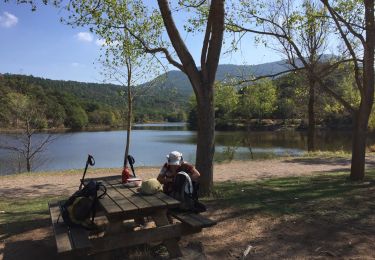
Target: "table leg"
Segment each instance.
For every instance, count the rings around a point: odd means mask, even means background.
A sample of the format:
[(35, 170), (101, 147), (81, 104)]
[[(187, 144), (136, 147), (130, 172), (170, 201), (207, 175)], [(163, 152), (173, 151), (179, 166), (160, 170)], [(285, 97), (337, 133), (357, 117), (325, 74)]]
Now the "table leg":
[[(172, 258), (181, 257), (182, 255), (181, 251), (178, 244), (178, 240), (175, 238), (173, 239), (164, 240), (163, 242), (167, 248), (170, 256)], [(162, 226), (169, 225), (169, 222), (167, 216), (167, 210), (160, 210), (153, 214), (152, 217), (153, 218), (156, 225), (157, 227)]]

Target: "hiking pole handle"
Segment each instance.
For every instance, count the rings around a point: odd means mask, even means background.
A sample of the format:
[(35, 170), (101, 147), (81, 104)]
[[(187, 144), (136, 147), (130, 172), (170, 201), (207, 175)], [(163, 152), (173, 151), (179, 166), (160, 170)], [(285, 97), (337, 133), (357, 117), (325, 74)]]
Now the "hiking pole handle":
[(95, 161), (94, 157), (89, 154), (86, 162), (85, 168), (82, 179), (81, 178), (80, 183), (79, 189), (80, 191), (83, 185), (84, 181), (84, 180), (88, 167), (88, 165), (94, 166), (95, 165)]
[(128, 156), (128, 161), (129, 163), (134, 177), (136, 177), (135, 170), (134, 171), (134, 166), (135, 160), (133, 156), (129, 155)]

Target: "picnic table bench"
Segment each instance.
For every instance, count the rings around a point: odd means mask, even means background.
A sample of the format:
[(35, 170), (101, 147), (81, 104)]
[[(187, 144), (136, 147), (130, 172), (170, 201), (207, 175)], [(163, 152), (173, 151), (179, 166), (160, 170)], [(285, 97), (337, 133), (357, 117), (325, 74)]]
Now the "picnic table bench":
[[(177, 241), (183, 236), (199, 232), (204, 228), (210, 227), (216, 224), (216, 222), (199, 214), (188, 212), (179, 212), (176, 210), (181, 203), (161, 192), (151, 195), (143, 195), (138, 192), (136, 188), (127, 188), (121, 182), (120, 176), (112, 176), (92, 179), (93, 180), (102, 182), (107, 188), (107, 195), (99, 200), (100, 217), (105, 223), (104, 236), (94, 237), (90, 236), (89, 231), (83, 228), (77, 227), (72, 228), (65, 225), (61, 217), (58, 223), (60, 208), (58, 203), (49, 203), (51, 219), (56, 241), (57, 250), (57, 254), (70, 256), (75, 255), (80, 256), (89, 255), (93, 256), (99, 253), (106, 252), (122, 248), (154, 242), (163, 242), (167, 249), (171, 258), (182, 256), (182, 254)], [(155, 227), (135, 230), (124, 223), (136, 225), (131, 220), (141, 219), (147, 217), (151, 217), (155, 223)], [(176, 220), (170, 223), (168, 219), (168, 215), (173, 217)]]

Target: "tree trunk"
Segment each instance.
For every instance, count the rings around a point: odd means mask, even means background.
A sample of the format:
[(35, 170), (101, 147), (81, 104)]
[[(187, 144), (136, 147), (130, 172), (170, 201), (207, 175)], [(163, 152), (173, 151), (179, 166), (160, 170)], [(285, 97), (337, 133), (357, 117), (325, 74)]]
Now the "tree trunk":
[(368, 125), (369, 113), (365, 111), (367, 110), (362, 101), (361, 104), (360, 109), (353, 114), (353, 122), (354, 124), (353, 129), (352, 152), (351, 171), (350, 175), (350, 179), (354, 181), (362, 180), (365, 175), (365, 153), (366, 149), (367, 129)]
[(26, 158), (26, 166), (27, 172), (31, 172), (31, 159), (30, 158)]
[(365, 5), (366, 39), (364, 46), (363, 79), (361, 94), (361, 101), (359, 109), (353, 114), (354, 120), (354, 124), (352, 150), (352, 158), (350, 178), (352, 180), (363, 180), (365, 173), (365, 159), (366, 145), (368, 122), (372, 109), (374, 98), (374, 58), (375, 36), (374, 7), (374, 0), (364, 1)]
[(314, 109), (315, 101), (315, 81), (311, 79), (309, 81), (309, 93), (308, 112), (308, 141), (307, 139), (308, 152), (316, 151), (315, 150), (315, 113)]
[(128, 92), (128, 104), (127, 125), (127, 130), (126, 145), (124, 158), (124, 162), (123, 166), (124, 168), (128, 167), (128, 159), (130, 143), (131, 128), (132, 122), (132, 101), (130, 89), (129, 87)]
[(214, 99), (213, 88), (213, 84), (210, 86), (204, 86), (201, 88), (202, 92), (202, 96), (198, 97), (197, 103), (198, 111), (198, 124), (197, 139), (196, 162), (196, 166), (197, 170), (201, 173), (200, 182), (200, 194), (205, 195), (210, 194), (213, 182), (213, 160), (215, 149), (214, 145), (215, 133)]
[(32, 146), (32, 130), (30, 125), (30, 121), (28, 118), (26, 121), (26, 135), (27, 139), (26, 148), (26, 166), (27, 172), (31, 172), (31, 164), (32, 156), (31, 157), (32, 150), (31, 152)]

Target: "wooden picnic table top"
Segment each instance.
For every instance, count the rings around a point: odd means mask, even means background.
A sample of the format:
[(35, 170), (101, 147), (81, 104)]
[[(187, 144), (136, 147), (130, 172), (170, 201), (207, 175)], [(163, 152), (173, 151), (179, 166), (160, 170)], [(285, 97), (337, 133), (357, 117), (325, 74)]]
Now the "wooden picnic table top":
[(172, 198), (161, 192), (159, 192), (153, 195), (144, 195), (137, 191), (138, 188), (129, 188), (123, 185), (121, 181), (121, 176), (108, 176), (110, 177), (90, 178), (85, 181), (93, 180), (98, 181), (105, 185), (108, 194), (99, 200), (99, 204), (104, 210), (108, 218), (113, 219), (117, 218), (121, 220), (130, 219), (137, 217), (148, 216), (156, 211), (171, 208), (175, 208), (179, 206), (180, 202)]

